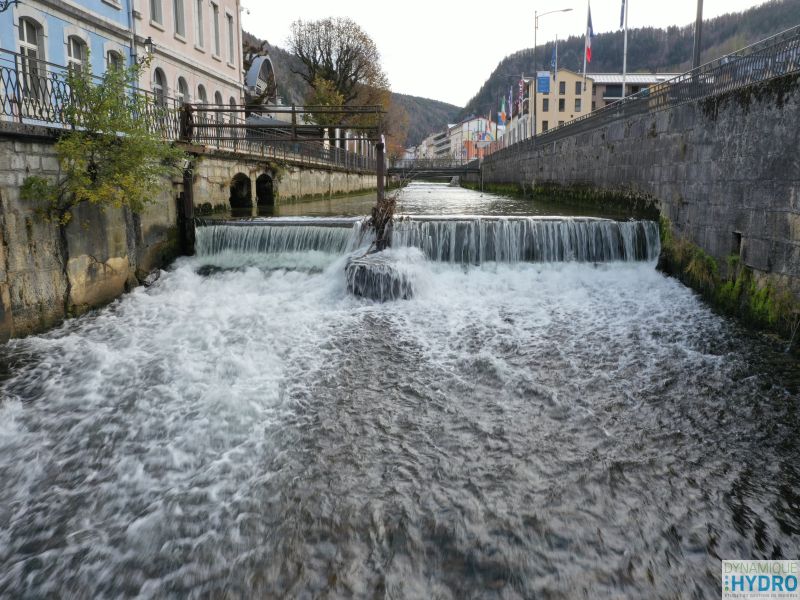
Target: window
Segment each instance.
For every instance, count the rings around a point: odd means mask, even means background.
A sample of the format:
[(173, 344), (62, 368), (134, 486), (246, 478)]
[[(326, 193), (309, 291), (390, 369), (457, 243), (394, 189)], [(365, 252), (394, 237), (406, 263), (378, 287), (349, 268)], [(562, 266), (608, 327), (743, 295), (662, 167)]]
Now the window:
[(216, 3), (212, 3), (212, 17), (213, 21), (214, 43), (214, 49), (213, 54), (219, 57), (220, 53), (220, 37), (219, 14), (219, 7)]
[(174, 24), (175, 30), (175, 34), (182, 37), (185, 37), (185, 17), (183, 0), (173, 0)]
[(84, 66), (87, 56), (86, 45), (82, 39), (76, 36), (69, 36), (67, 42), (68, 68), (75, 71), (80, 72)]
[(161, 4), (161, 0), (150, 0), (150, 17), (151, 21), (161, 24), (163, 23), (163, 17)]
[(119, 52), (111, 50), (113, 51), (108, 51), (106, 58), (107, 68), (110, 70), (115, 70), (122, 69), (124, 65), (124, 60), (122, 56)]
[(561, 81), (560, 83), (559, 81), (559, 95), (565, 95), (566, 93), (566, 83), (565, 81)]
[(582, 110), (582, 103), (580, 98), (576, 98), (575, 101), (574, 111), (577, 112), (581, 112)]
[(198, 86), (198, 102), (201, 104), (206, 104), (208, 103), (207, 94), (205, 89), (203, 85), (202, 84)]
[(559, 126), (561, 126), (565, 123), (564, 122), (563, 120), (559, 120), (558, 123)]
[(167, 88), (165, 75), (160, 68), (156, 68), (153, 73), (152, 89), (154, 96), (155, 103), (159, 106), (164, 106), (166, 102)]
[(542, 132), (544, 132), (548, 131), (549, 127), (549, 124), (547, 120), (543, 120), (545, 121), (542, 121)]
[(204, 40), (203, 33), (204, 29), (203, 20), (203, 0), (196, 0), (196, 17), (195, 21), (196, 29), (196, 42), (197, 46), (202, 48), (204, 44)]
[(596, 102), (597, 101), (593, 100), (591, 105), (591, 109), (592, 111), (596, 110)]
[(582, 82), (580, 81), (576, 81), (575, 84), (575, 93), (576, 95), (580, 95), (582, 92)]
[(549, 112), (549, 100), (548, 98), (543, 98), (542, 112)]
[(565, 112), (565, 99), (561, 98), (560, 100), (559, 98), (559, 103), (558, 108), (559, 112)]
[(229, 14), (226, 14), (227, 29), (228, 41), (228, 62), (232, 64), (234, 63), (235, 52), (234, 35), (233, 16)]
[(186, 81), (183, 77), (178, 77), (177, 98), (178, 102), (182, 104), (190, 102), (188, 85)]
[(45, 59), (40, 49), (42, 35), (41, 26), (31, 19), (21, 18), (19, 22), (19, 30), (22, 78), (22, 93), (26, 97), (39, 99), (42, 95), (43, 85), (44, 66), (39, 61)]

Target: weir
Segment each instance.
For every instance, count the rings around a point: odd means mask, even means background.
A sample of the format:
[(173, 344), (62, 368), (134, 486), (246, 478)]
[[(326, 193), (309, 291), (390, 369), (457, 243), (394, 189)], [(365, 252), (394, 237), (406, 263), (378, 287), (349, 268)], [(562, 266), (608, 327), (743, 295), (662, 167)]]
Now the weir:
[[(394, 218), (391, 236), (392, 246), (396, 248), (410, 247), (420, 249), (426, 258), (434, 261), (477, 265), (487, 262), (577, 262), (654, 261), (660, 252), (658, 225), (651, 221), (616, 221), (608, 219), (580, 217), (503, 217), (460, 215), (450, 217), (402, 215)], [(248, 253), (298, 252), (312, 250), (342, 255), (369, 245), (372, 240), (363, 218), (276, 218), (221, 222), (197, 229), (197, 249), (199, 255), (212, 255), (225, 251)]]
[[(311, 251), (337, 256), (349, 255), (344, 269), (347, 289), (351, 294), (381, 302), (412, 298), (415, 294), (415, 268), (409, 263), (428, 260), (435, 262), (477, 266), (485, 263), (653, 261), (658, 257), (660, 246), (658, 225), (651, 221), (632, 221), (620, 222), (608, 219), (577, 217), (504, 217), (459, 215), (448, 217), (416, 215), (401, 215), (394, 218), (391, 225), (391, 249), (375, 252), (375, 235), (366, 218), (297, 218), (253, 219), (225, 222), (198, 228), (197, 243), (198, 255), (208, 257), (219, 254), (294, 254)], [(289, 260), (291, 268), (297, 268), (296, 262)]]

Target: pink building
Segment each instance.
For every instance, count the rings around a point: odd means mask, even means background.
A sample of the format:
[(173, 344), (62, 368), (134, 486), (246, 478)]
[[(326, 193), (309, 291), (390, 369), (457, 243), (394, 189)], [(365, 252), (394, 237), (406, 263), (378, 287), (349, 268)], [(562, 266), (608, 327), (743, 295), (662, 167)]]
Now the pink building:
[(243, 76), (240, 0), (133, 0), (133, 33), (136, 40), (136, 52), (143, 56), (145, 39), (152, 38), (155, 48), (146, 81), (141, 82), (142, 87), (155, 93), (189, 102), (217, 104), (243, 103)]

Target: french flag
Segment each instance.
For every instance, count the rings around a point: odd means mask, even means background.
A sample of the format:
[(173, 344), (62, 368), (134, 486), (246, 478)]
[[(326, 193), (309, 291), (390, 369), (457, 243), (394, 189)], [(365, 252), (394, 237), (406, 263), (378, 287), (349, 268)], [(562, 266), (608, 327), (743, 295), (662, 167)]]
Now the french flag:
[(585, 46), (586, 62), (591, 62), (592, 54), (592, 39), (594, 36), (592, 22), (590, 5), (588, 11), (588, 18), (586, 34), (585, 42)]

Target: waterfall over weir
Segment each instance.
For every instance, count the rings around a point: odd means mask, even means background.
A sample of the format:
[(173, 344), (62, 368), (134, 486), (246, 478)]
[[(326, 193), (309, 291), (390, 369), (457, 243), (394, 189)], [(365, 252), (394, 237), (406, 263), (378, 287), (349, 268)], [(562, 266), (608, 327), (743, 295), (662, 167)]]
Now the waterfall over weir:
[(196, 253), (201, 256), (211, 256), (225, 252), (246, 254), (304, 252), (315, 251), (339, 255), (355, 250), (361, 243), (363, 218), (269, 218), (219, 222), (197, 228), (196, 243)]
[[(615, 221), (607, 219), (575, 217), (493, 217), (471, 216), (435, 217), (406, 215), (395, 218), (392, 233), (392, 247), (417, 247), (429, 260), (467, 264), (481, 264), (485, 262), (577, 262), (650, 261), (656, 259), (661, 249), (657, 223), (650, 221)], [(342, 256), (370, 243), (364, 229), (364, 218), (292, 218), (288, 219), (260, 219), (224, 222), (197, 228), (197, 254), (209, 256), (223, 252), (246, 253), (278, 253), (316, 251)]]
[(445, 218), (401, 217), (395, 221), (392, 236), (393, 245), (419, 247), (429, 259), (451, 263), (478, 264), (491, 261), (508, 263), (519, 262), (591, 262), (655, 260), (660, 252), (658, 225), (651, 221), (635, 221), (619, 222), (607, 219), (522, 217), (512, 218), (462, 217)]

